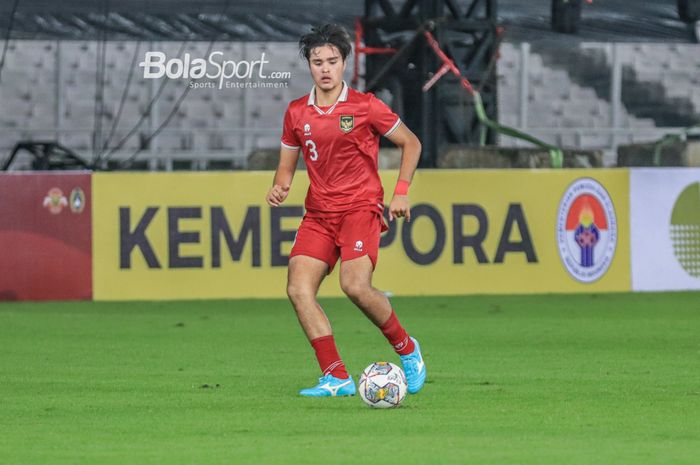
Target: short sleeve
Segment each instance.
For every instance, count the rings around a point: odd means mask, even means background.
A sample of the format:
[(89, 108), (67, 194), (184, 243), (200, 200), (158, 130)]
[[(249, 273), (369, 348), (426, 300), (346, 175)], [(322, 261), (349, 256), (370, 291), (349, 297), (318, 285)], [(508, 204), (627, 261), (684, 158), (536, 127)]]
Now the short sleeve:
[(288, 107), (285, 113), (283, 127), (283, 133), (281, 139), (281, 146), (284, 148), (293, 150), (295, 149), (299, 149), (301, 144), (299, 142), (294, 132), (293, 121), (290, 108)]
[(399, 116), (394, 113), (384, 102), (372, 95), (370, 97), (369, 106), (370, 124), (377, 133), (386, 137), (392, 134), (401, 123)]

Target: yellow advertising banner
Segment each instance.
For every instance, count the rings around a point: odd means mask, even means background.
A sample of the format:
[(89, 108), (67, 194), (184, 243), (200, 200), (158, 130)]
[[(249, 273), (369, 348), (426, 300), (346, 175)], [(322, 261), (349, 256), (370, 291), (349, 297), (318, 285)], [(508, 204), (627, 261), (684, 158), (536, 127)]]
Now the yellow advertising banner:
[[(629, 171), (623, 170), (424, 170), (417, 172), (410, 190), (413, 221), (396, 220), (383, 236), (374, 282), (376, 288), (398, 295), (430, 295), (496, 293), (606, 292), (631, 290), (629, 240)], [(93, 296), (97, 300), (285, 297), (287, 257), (303, 214), (303, 200), (309, 183), (305, 172), (298, 172), (286, 202), (280, 207), (270, 207), (263, 201), (272, 179), (272, 172), (244, 172), (236, 173), (97, 173), (93, 175)], [(321, 296), (341, 295), (337, 267), (321, 286)], [(397, 175), (396, 171), (381, 172), (389, 203)]]

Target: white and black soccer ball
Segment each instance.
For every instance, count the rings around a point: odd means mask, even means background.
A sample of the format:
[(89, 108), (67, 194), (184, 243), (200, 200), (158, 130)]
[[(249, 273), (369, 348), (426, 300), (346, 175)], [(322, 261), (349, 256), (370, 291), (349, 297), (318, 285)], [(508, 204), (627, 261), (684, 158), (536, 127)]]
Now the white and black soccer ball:
[(360, 377), (359, 384), (359, 392), (362, 399), (369, 406), (375, 408), (393, 408), (399, 406), (405, 397), (407, 392), (407, 382), (403, 370), (393, 363), (385, 362), (375, 362), (368, 366), (363, 372)]

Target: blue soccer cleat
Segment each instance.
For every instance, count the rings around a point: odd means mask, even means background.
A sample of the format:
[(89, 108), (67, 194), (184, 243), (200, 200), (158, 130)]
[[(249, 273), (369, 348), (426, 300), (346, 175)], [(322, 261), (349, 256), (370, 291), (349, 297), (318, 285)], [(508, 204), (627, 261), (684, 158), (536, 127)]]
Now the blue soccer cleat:
[(420, 349), (418, 342), (415, 338), (411, 337), (411, 340), (415, 343), (415, 348), (413, 352), (407, 355), (401, 355), (400, 357), (407, 380), (408, 388), (408, 393), (414, 394), (421, 390), (426, 380), (426, 368)]
[(348, 396), (353, 396), (356, 392), (355, 384), (352, 377), (345, 379), (340, 379), (329, 374), (319, 378), (318, 386), (302, 390), (298, 393), (303, 396), (312, 397), (325, 397)]

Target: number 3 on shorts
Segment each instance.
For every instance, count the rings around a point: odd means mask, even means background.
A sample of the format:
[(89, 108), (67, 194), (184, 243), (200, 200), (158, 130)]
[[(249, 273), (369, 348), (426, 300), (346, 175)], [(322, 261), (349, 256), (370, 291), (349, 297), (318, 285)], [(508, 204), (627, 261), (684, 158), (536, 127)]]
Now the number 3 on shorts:
[(316, 161), (318, 158), (318, 153), (316, 150), (316, 144), (311, 139), (305, 141), (305, 145), (309, 148), (309, 153), (310, 153), (309, 157), (311, 161)]

